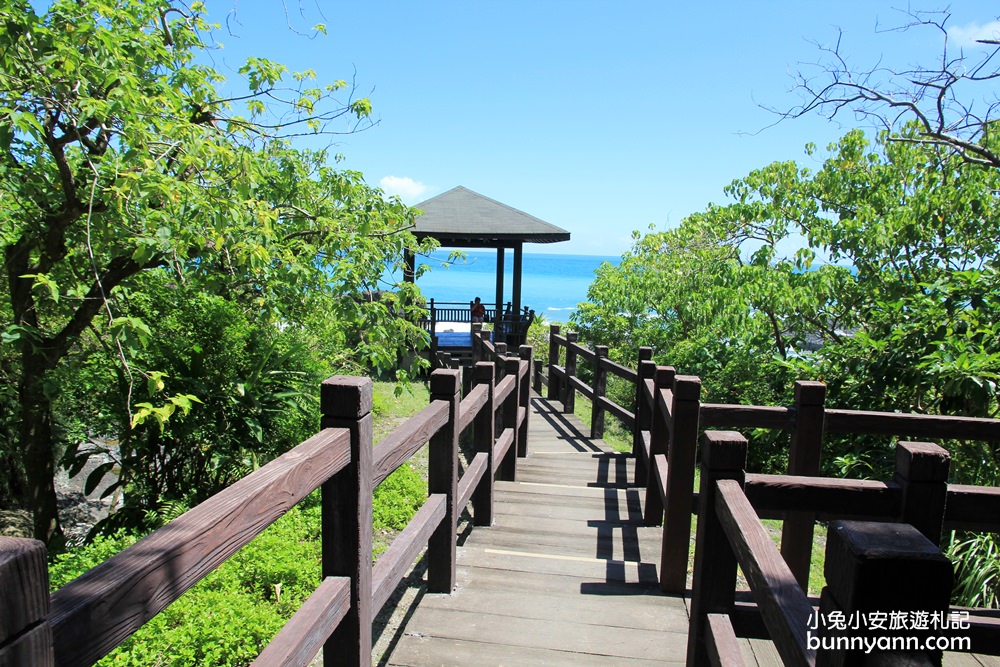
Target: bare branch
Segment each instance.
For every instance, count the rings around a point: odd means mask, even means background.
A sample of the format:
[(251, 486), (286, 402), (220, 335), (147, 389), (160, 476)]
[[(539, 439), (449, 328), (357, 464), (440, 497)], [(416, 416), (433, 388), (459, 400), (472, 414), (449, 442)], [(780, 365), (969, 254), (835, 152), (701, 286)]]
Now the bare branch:
[(962, 51), (954, 58), (950, 49), (947, 25), (950, 15), (947, 11), (931, 12), (905, 11), (906, 20), (902, 25), (886, 28), (876, 25), (876, 33), (903, 32), (915, 29), (930, 29), (940, 34), (940, 51), (936, 64), (931, 67), (918, 66), (905, 69), (892, 69), (879, 62), (866, 70), (850, 66), (843, 54), (843, 33), (839, 30), (834, 47), (817, 46), (824, 58), (817, 63), (801, 66), (795, 77), (795, 89), (803, 99), (799, 105), (783, 109), (761, 106), (779, 116), (775, 123), (817, 113), (831, 120), (849, 112), (857, 120), (896, 135), (902, 135), (905, 125), (915, 121), (920, 129), (916, 137), (906, 137), (898, 140), (945, 147), (972, 164), (1000, 169), (1000, 155), (991, 148), (988, 135), (989, 128), (998, 118), (998, 98), (993, 88), (970, 89), (967, 83), (989, 81), (1000, 78), (1000, 40), (982, 39), (978, 43), (992, 47), (985, 55), (968, 55)]

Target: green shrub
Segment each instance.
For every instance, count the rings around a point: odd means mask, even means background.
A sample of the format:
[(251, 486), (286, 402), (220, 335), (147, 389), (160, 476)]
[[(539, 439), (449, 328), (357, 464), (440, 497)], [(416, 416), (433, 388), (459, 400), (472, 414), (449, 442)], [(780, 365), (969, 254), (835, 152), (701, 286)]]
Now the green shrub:
[[(151, 665), (174, 667), (197, 665), (242, 666), (251, 662), (321, 582), (321, 524), (319, 494), (315, 493), (276, 521), (273, 525), (154, 618), (98, 665), (121, 667), (144, 667)], [(426, 484), (419, 473), (408, 464), (400, 467), (375, 490), (373, 501), (373, 529), (381, 535), (402, 530), (426, 499)], [(51, 588), (55, 590), (136, 542), (138, 536), (120, 531), (110, 536), (97, 536), (91, 544), (63, 553), (50, 567)]]
[[(98, 664), (126, 667), (211, 665), (232, 666), (249, 664), (320, 583), (320, 511), (317, 499), (314, 495), (301, 505), (292, 509), (248, 545), (155, 617)], [(51, 587), (56, 589), (135, 542), (137, 538), (131, 534), (117, 533), (111, 537), (97, 537), (92, 544), (67, 552), (50, 566)]]
[(376, 532), (387, 530), (396, 531), (402, 530), (427, 498), (427, 487), (421, 476), (408, 464), (404, 464), (394, 472), (375, 490), (373, 498), (373, 527)]

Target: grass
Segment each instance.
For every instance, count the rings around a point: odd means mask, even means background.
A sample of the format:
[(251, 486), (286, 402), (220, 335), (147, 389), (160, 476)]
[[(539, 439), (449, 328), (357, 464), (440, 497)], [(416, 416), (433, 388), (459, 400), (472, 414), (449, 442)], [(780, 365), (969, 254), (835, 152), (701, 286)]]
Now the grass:
[[(621, 423), (617, 418), (605, 412), (605, 430), (602, 440), (614, 450), (627, 453), (632, 451), (632, 434)], [(592, 419), (592, 402), (579, 394), (574, 398), (574, 413), (588, 429)]]
[(427, 385), (422, 382), (413, 382), (397, 388), (397, 384), (393, 382), (381, 382), (374, 382), (373, 392), (374, 436), (373, 440), (376, 444), (408, 418), (416, 414), (429, 404), (429, 390)]
[[(406, 463), (401, 466), (375, 490), (373, 500), (373, 553), (376, 557), (384, 551), (422, 505), (427, 496), (427, 471), (428, 459), (426, 444)], [(421, 382), (414, 382), (404, 387), (398, 387), (394, 382), (375, 382), (373, 389), (373, 443), (378, 443), (403, 423), (428, 405), (430, 396), (428, 386)]]

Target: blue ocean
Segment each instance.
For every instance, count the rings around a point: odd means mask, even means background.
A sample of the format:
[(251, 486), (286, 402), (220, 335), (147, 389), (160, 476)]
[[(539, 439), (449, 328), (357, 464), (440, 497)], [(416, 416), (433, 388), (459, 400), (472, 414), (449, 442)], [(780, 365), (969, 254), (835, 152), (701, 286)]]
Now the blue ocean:
[[(578, 304), (587, 300), (587, 291), (594, 277), (595, 270), (605, 261), (617, 265), (621, 257), (584, 255), (538, 254), (525, 252), (523, 256), (522, 304), (543, 315), (548, 322), (566, 323)], [(430, 270), (417, 280), (417, 284), (425, 296), (439, 302), (452, 302), (467, 303), (478, 296), (487, 304), (495, 300), (496, 250), (466, 249), (466, 259), (448, 263), (448, 249), (438, 250), (428, 257), (418, 257), (417, 264), (426, 265)], [(504, 302), (512, 300), (513, 252), (508, 250), (505, 256)]]

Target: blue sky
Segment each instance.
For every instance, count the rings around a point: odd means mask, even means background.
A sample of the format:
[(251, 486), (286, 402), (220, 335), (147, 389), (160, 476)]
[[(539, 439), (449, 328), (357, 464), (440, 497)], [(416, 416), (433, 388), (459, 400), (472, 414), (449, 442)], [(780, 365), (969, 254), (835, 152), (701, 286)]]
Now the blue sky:
[[(343, 167), (361, 171), (370, 184), (380, 185), (412, 205), (460, 184), (571, 231), (570, 243), (527, 246), (525, 251), (616, 255), (629, 248), (631, 231), (675, 226), (686, 216), (725, 199), (722, 188), (732, 180), (776, 160), (793, 159), (814, 167), (821, 161), (802, 152), (807, 141), (824, 146), (848, 129), (850, 117), (836, 124), (817, 116), (779, 123), (760, 106), (790, 107), (797, 103), (791, 73), (822, 58), (816, 44), (832, 44), (843, 30), (842, 49), (857, 66), (932, 64), (941, 40), (933, 31), (876, 32), (906, 23), (906, 1), (689, 2), (510, 0), (499, 2), (324, 2), (320, 0), (285, 0), (286, 11), (274, 0), (212, 3), (213, 7), (236, 13), (218, 35), (225, 48), (215, 55), (217, 67), (236, 83), (235, 69), (247, 54), (263, 56), (297, 69), (313, 68), (320, 82), (353, 78), (359, 95), (370, 97), (378, 126), (340, 139), (333, 150), (344, 155)], [(953, 44), (977, 34), (1000, 35), (996, 3), (964, 0), (952, 4)], [(311, 39), (303, 35), (316, 23), (325, 23), (329, 34)], [(912, 4), (912, 9), (938, 9), (944, 5)], [(209, 14), (225, 24), (226, 14)]]

